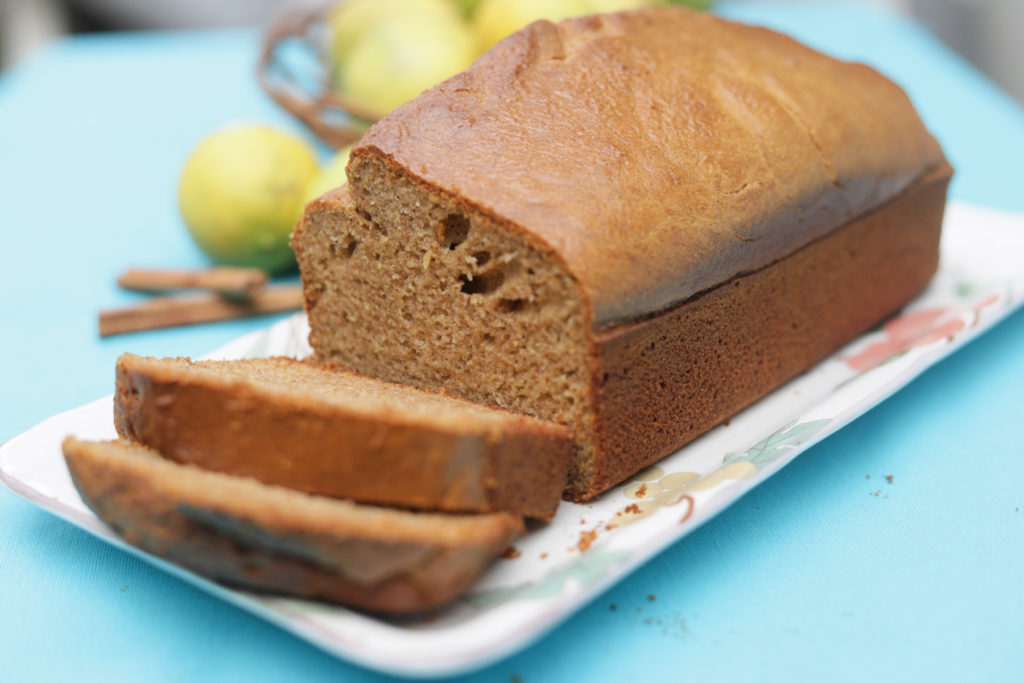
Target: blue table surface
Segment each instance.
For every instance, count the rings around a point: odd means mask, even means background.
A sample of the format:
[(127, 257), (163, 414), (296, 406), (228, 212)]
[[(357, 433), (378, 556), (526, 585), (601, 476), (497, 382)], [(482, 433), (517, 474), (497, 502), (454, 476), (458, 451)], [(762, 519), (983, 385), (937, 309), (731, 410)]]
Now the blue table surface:
[[(671, 547), (528, 649), (472, 676), (473, 680), (851, 680), (1024, 681), (1024, 315), (1020, 311), (846, 428), (815, 447), (714, 520)], [(0, 77), (0, 228), (3, 232), (0, 310), (0, 440), (8, 439), (48, 416), (109, 393), (117, 354), (198, 355), (274, 320), (261, 319), (98, 339), (96, 311), (135, 300), (115, 287), (115, 276), (127, 266), (200, 266), (205, 261), (188, 240), (176, 210), (175, 189), (180, 166), (196, 141), (217, 127), (240, 120), (264, 121), (300, 130), (257, 89), (253, 72), (259, 39), (255, 31), (72, 37)], [(338, 660), (286, 633), (169, 576), (0, 489), (0, 681), (126, 680), (367, 680), (378, 675)], [(723, 14), (779, 28), (831, 54), (869, 62), (905, 86), (957, 169), (952, 198), (1024, 212), (1024, 114), (1010, 99), (917, 26), (895, 15), (864, 5), (725, 5)], [(870, 495), (882, 485), (888, 498)]]

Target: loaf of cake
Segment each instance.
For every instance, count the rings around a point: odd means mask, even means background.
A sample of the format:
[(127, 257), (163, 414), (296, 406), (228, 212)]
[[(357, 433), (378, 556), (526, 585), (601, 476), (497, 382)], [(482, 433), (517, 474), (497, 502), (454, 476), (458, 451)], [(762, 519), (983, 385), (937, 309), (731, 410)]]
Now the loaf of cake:
[(507, 513), (456, 515), (395, 510), (305, 494), (239, 477), (212, 472), (166, 460), (144, 446), (127, 442), (90, 442), (67, 438), (62, 447), (74, 483), (89, 507), (128, 543), (215, 580), (253, 590), (268, 591), (333, 602), (381, 613), (410, 613), (441, 606), (465, 592), (524, 529), (521, 518)]
[(564, 488), (572, 438), (566, 427), (436, 393), (393, 384), (330, 368), (285, 358), (270, 358), (223, 361), (192, 361), (182, 358), (155, 359), (123, 354), (117, 361), (114, 403), (115, 426), (121, 437), (144, 444), (171, 460), (313, 494), (351, 499), (357, 502), (451, 512), (510, 512), (548, 521), (556, 512)]
[(582, 502), (671, 452), (801, 372), (901, 307), (924, 288), (937, 266), (939, 235), (950, 168), (902, 89), (869, 67), (831, 59), (779, 34), (674, 7), (651, 8), (528, 26), (493, 48), (469, 68), (394, 111), (372, 127), (352, 151), (347, 185), (310, 203), (294, 234), (316, 358), (384, 380), (437, 390), (559, 422), (573, 429), (575, 444), (565, 496)]

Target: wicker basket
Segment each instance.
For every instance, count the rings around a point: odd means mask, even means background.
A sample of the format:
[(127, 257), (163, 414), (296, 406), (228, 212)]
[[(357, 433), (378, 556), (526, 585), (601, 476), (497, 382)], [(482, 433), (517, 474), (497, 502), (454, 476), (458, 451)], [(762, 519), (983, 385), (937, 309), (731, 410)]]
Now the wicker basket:
[(331, 5), (320, 7), (295, 10), (281, 16), (270, 27), (264, 40), (258, 67), (258, 79), (263, 90), (279, 104), (298, 118), (321, 140), (330, 147), (341, 148), (356, 141), (371, 124), (381, 118), (382, 114), (332, 89), (331, 82), (331, 62), (328, 46), (329, 31), (324, 18)]

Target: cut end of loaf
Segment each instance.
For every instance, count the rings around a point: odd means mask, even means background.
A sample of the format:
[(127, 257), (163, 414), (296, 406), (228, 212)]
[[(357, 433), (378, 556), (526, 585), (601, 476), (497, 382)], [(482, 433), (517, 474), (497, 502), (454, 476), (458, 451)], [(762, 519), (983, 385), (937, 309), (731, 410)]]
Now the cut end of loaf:
[(590, 489), (589, 473), (587, 437), (591, 419), (586, 308), (580, 288), (561, 263), (544, 248), (475, 208), (425, 186), (381, 157), (354, 158), (349, 167), (349, 193), (335, 192), (310, 204), (292, 240), (303, 272), (311, 334), (309, 339), (319, 361), (330, 362), (388, 381), (441, 390), (474, 401), (503, 407), (569, 426), (577, 435), (576, 453), (570, 468), (570, 489)]

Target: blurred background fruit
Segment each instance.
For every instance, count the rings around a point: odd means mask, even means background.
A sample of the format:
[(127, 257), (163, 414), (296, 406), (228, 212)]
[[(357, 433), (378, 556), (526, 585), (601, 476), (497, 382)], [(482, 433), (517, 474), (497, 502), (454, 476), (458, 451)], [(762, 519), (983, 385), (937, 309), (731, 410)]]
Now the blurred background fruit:
[(452, 0), (463, 16), (468, 18), (472, 15), (480, 4), (481, 0)]
[(343, 63), (354, 46), (360, 39), (376, 30), (379, 25), (404, 18), (412, 18), (425, 22), (423, 30), (428, 31), (439, 22), (459, 22), (461, 18), (457, 5), (449, 0), (343, 0), (333, 5), (328, 13), (327, 19), (330, 30), (331, 53), (336, 62)]
[(667, 0), (667, 4), (673, 4), (691, 7), (691, 8), (701, 10), (710, 10), (714, 5), (716, 0)]
[(316, 174), (308, 186), (305, 195), (305, 202), (310, 201), (346, 183), (347, 179), (345, 172), (352, 146), (350, 145), (338, 151)]
[(541, 19), (557, 21), (574, 16), (578, 16), (590, 13), (586, 0), (483, 0), (472, 16), (472, 22), (480, 52), (485, 51), (508, 35), (534, 21)]
[(638, 8), (645, 5), (654, 4), (646, 0), (587, 0), (588, 9), (592, 12), (597, 13), (601, 13), (614, 12)]
[(378, 111), (385, 113), (449, 77), (467, 68), (476, 56), (474, 37), (460, 17), (429, 14), (424, 15), (399, 13), (374, 25), (351, 46), (344, 60), (338, 63), (335, 70), (335, 87)]
[(272, 128), (260, 125), (238, 125), (215, 132), (201, 142), (188, 159), (181, 173), (178, 196), (181, 215), (195, 242), (215, 262), (226, 265), (256, 267), (271, 273), (285, 272), (294, 268), (296, 259), (289, 245), (289, 236), (302, 210), (310, 184), (318, 172), (316, 159), (311, 148), (302, 140)]

